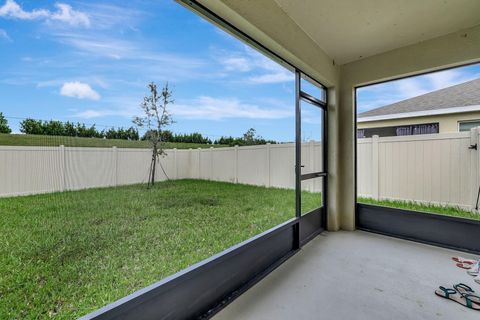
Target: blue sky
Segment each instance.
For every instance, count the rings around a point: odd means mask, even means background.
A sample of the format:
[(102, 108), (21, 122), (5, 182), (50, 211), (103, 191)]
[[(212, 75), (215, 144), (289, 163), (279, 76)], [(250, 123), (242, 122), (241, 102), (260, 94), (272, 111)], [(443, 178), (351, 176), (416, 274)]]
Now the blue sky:
[(161, 85), (167, 80), (173, 89), (175, 103), (171, 109), (176, 122), (171, 128), (177, 132), (201, 132), (215, 138), (221, 135), (240, 135), (252, 126), (265, 138), (288, 141), (293, 139), (293, 116), (294, 78), (292, 73), (248, 47), (236, 39), (172, 1), (114, 1), (102, 2), (5, 1), (0, 6), (0, 49), (2, 56), (0, 63), (0, 111), (7, 115), (14, 131), (18, 131), (18, 121), (12, 117), (67, 120), (98, 124), (96, 126), (130, 126), (132, 117), (141, 114), (139, 105), (147, 91), (146, 86), (151, 80)]
[[(280, 141), (294, 141), (294, 78), (292, 73), (171, 0), (155, 1), (40, 1), (0, 0), (0, 111), (6, 115), (14, 132), (18, 132), (18, 118), (54, 119), (95, 124), (101, 129), (111, 126), (132, 126), (131, 117), (142, 114), (139, 105), (147, 91), (146, 86), (151, 80), (160, 85), (168, 81), (173, 91), (175, 103), (170, 109), (176, 122), (170, 129), (180, 133), (200, 132), (214, 139), (222, 135), (239, 136), (252, 126), (263, 137)], [(480, 69), (477, 65), (416, 78), (396, 81), (359, 90), (359, 111), (363, 111), (480, 76)], [(305, 108), (302, 134), (305, 140), (318, 138), (320, 130), (317, 109)]]
[(465, 66), (427, 74), (388, 82), (361, 88), (357, 90), (357, 108), (359, 113), (390, 104), (399, 101), (410, 98), (430, 92), (475, 79), (480, 78), (480, 64)]

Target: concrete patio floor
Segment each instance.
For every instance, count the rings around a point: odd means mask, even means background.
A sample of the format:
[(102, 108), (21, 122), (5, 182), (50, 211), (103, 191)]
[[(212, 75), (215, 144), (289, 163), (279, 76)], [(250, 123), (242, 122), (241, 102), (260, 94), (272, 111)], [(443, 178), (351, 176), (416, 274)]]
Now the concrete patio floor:
[(468, 309), (454, 302), (442, 299), (433, 294), (438, 285), (449, 286), (461, 282), (467, 284), (480, 294), (480, 286), (463, 270), (457, 267), (451, 259), (451, 255), (474, 256), (459, 252), (359, 231), (350, 232), (323, 233), (308, 244), (298, 253), (216, 315), (214, 319), (332, 319), (460, 319), (480, 319), (480, 312)]

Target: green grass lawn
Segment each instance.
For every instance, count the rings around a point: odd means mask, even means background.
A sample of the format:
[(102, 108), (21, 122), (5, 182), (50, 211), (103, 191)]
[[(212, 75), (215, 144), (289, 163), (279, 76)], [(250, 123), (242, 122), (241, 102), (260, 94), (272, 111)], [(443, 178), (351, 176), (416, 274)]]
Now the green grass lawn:
[[(118, 299), (285, 221), (294, 216), (294, 191), (198, 180), (178, 180), (159, 183), (152, 189), (137, 185), (0, 199), (0, 319), (34, 319), (54, 317), (61, 319), (71, 319), (81, 316)], [(319, 194), (305, 192), (303, 196), (304, 211), (319, 204)]]
[[(37, 135), (15, 134), (0, 134), (0, 146), (56, 146), (63, 145), (67, 147), (111, 147), (115, 146), (119, 148), (149, 148), (150, 146), (149, 141), (132, 141), (117, 139), (86, 138), (76, 137), (54, 136)], [(165, 148), (176, 148), (181, 149), (196, 148), (227, 147), (224, 145), (213, 145), (189, 143), (165, 143)]]
[(457, 207), (443, 206), (431, 204), (422, 204), (410, 201), (384, 200), (376, 200), (369, 198), (358, 198), (358, 202), (361, 203), (376, 205), (390, 207), (409, 210), (427, 213), (431, 213), (456, 217), (476, 220), (480, 220), (480, 214), (473, 213), (462, 209)]

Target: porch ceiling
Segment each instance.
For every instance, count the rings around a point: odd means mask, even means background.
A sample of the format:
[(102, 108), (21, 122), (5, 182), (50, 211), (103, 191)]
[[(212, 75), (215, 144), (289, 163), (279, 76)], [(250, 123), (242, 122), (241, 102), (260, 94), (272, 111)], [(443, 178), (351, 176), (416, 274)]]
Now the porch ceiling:
[(357, 0), (353, 1), (323, 0), (305, 0), (301, 1), (281, 0), (274, 0), (291, 19), (321, 48), (338, 64), (343, 64), (384, 52), (444, 35), (475, 26), (480, 24), (480, 1), (476, 0), (407, 0), (403, 1), (391, 0)]

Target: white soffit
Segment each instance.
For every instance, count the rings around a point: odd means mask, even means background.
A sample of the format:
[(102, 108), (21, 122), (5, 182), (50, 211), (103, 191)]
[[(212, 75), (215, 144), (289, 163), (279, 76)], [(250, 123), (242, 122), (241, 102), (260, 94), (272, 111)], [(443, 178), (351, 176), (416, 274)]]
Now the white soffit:
[(343, 64), (384, 52), (448, 34), (464, 29), (480, 25), (480, 0), (296, 0), (274, 0), (283, 10), (290, 17), (338, 64)]

